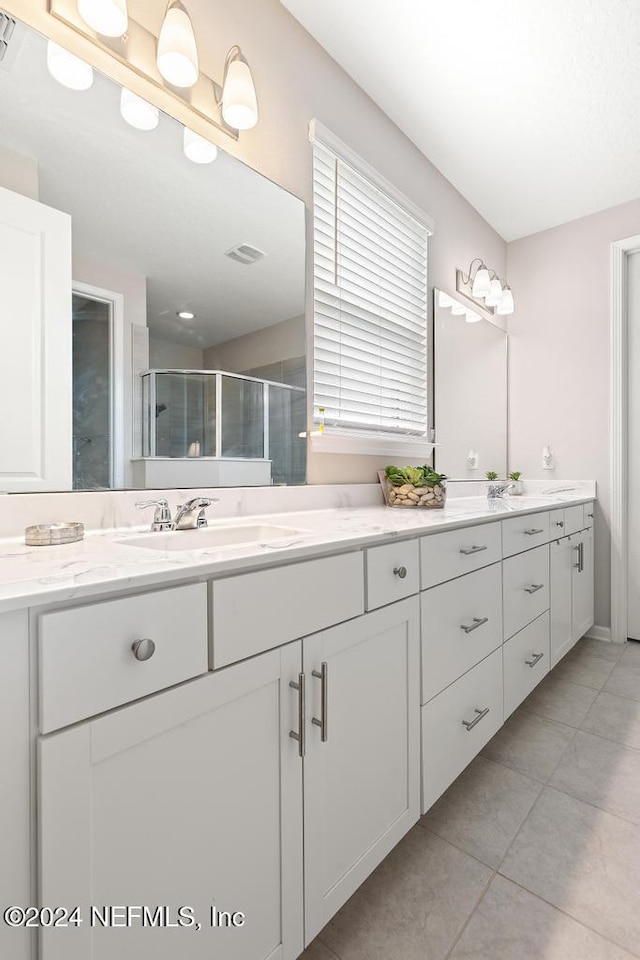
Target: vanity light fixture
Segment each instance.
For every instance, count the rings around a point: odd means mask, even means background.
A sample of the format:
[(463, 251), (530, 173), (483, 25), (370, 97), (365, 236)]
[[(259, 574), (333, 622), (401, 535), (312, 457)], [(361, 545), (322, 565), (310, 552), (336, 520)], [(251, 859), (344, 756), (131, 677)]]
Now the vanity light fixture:
[(128, 124), (137, 129), (145, 131), (150, 131), (156, 129), (159, 123), (159, 109), (146, 101), (124, 87), (121, 94), (120, 109), (122, 117)]
[(93, 83), (93, 70), (91, 66), (81, 59), (68, 51), (51, 40), (47, 44), (47, 66), (50, 73), (60, 84), (72, 90), (83, 91), (89, 89)]
[(170, 0), (167, 8), (158, 39), (156, 61), (159, 72), (168, 83), (179, 88), (189, 88), (194, 86), (199, 77), (199, 62), (195, 35), (189, 14), (180, 0)]
[(183, 137), (183, 147), (185, 155), (188, 159), (197, 164), (208, 164), (216, 160), (218, 152), (216, 145), (189, 129), (185, 127)]
[(189, 322), (195, 320), (195, 313), (186, 310), (182, 310), (177, 312), (177, 317), (182, 320)]
[(256, 92), (250, 68), (237, 44), (229, 50), (226, 57), (222, 91), (221, 108), (223, 120), (231, 127), (237, 130), (247, 130), (252, 128), (258, 123), (258, 110)]
[(438, 291), (438, 306), (442, 308), (451, 309), (452, 314), (456, 316), (464, 316), (467, 323), (474, 323), (482, 320), (483, 317), (443, 291)]
[(97, 33), (103, 36), (117, 38), (127, 33), (128, 21), (127, 0), (78, 0), (78, 11), (83, 20)]
[[(456, 289), (460, 294), (477, 303), (490, 314), (509, 315), (514, 312), (514, 300), (512, 291), (508, 284), (498, 276), (495, 271), (487, 267), (481, 258), (476, 258), (471, 263), (467, 273), (458, 269), (456, 273)], [(474, 265), (478, 265), (474, 272)]]

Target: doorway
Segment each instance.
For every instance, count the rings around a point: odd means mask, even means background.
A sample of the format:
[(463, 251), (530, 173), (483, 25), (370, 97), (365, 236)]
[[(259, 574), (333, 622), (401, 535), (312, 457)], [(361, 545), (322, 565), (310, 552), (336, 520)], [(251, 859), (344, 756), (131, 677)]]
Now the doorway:
[(123, 459), (122, 422), (122, 295), (85, 284), (74, 283), (72, 297), (72, 362), (73, 460), (73, 488), (83, 490), (113, 489), (122, 486)]

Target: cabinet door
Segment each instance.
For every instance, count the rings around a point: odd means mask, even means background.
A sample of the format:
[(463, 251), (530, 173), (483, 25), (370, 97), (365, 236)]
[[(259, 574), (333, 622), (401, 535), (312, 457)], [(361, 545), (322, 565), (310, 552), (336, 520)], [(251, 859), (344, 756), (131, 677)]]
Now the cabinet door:
[(4, 491), (20, 492), (70, 489), (72, 480), (72, 332), (71, 307), (71, 219), (68, 215), (6, 189), (0, 187), (0, 329), (2, 337), (0, 356), (0, 402), (3, 412), (0, 428), (0, 488)]
[[(413, 597), (303, 640), (303, 657), (308, 686), (307, 745), (304, 774), (305, 809), (305, 939), (308, 944), (419, 817), (420, 734), (419, 599)], [(325, 712), (323, 717), (322, 678), (323, 663), (325, 672)], [(325, 741), (314, 719), (326, 722)]]
[(573, 570), (572, 566), (575, 561), (578, 537), (566, 537), (550, 543), (550, 585), (551, 641), (551, 667), (555, 666), (574, 644), (572, 625), (572, 590)]
[(590, 628), (594, 622), (594, 573), (593, 550), (593, 529), (588, 529), (582, 531), (575, 540), (574, 546), (581, 544), (581, 552), (575, 549), (574, 554), (572, 601), (572, 630), (574, 642), (581, 638)]
[[(298, 679), (302, 645), (295, 643), (39, 741), (40, 896), (43, 904), (80, 905), (85, 922), (79, 928), (43, 930), (40, 960), (140, 960), (141, 956), (162, 960), (211, 960), (293, 960), (302, 950), (302, 764), (289, 730), (297, 728), (297, 693), (288, 685)], [(91, 925), (89, 906), (127, 905), (139, 908), (128, 921), (120, 909), (116, 919), (122, 930)], [(192, 906), (202, 929), (150, 926), (159, 906), (167, 905), (167, 920), (175, 925), (179, 907)], [(244, 926), (211, 926), (211, 906), (221, 911), (244, 913)], [(140, 907), (147, 907), (151, 914), (140, 917)]]

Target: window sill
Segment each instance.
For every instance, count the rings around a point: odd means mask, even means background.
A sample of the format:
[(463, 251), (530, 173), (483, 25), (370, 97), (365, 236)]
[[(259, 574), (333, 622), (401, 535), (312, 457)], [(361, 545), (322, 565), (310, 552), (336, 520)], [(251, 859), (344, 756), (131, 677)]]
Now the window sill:
[(310, 447), (313, 453), (382, 456), (391, 458), (404, 457), (416, 460), (426, 460), (431, 454), (436, 444), (421, 438), (403, 437), (394, 438), (390, 437), (368, 436), (364, 433), (343, 431), (313, 431), (309, 433)]

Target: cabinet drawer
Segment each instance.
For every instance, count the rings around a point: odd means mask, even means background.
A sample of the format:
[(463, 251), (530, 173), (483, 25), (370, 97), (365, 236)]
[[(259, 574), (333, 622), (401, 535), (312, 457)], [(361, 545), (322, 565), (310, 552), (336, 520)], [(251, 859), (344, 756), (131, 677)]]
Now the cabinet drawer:
[(575, 534), (584, 528), (584, 510), (583, 505), (576, 505), (565, 508), (565, 535)]
[(498, 563), (433, 588), (421, 594), (422, 650), (422, 703), (427, 702), (478, 663), (502, 643), (502, 564)]
[(503, 556), (508, 557), (523, 551), (529, 550), (549, 541), (550, 537), (550, 512), (544, 512), (519, 517), (515, 517), (502, 521), (502, 532)]
[(421, 561), (421, 584), (423, 590), (430, 587), (494, 563), (501, 558), (501, 538), (500, 523), (494, 522), (459, 529), (423, 537), (420, 541)]
[(546, 545), (510, 558), (503, 563), (504, 635), (507, 640), (549, 608), (549, 546)]
[[(40, 691), (40, 728), (46, 733), (207, 672), (208, 668), (207, 630), (207, 584), (194, 584), (42, 615), (39, 619)], [(133, 647), (136, 641), (149, 638), (156, 647), (149, 659), (137, 660)]]
[(503, 724), (503, 690), (502, 651), (501, 647), (422, 708), (423, 794), (423, 813), (427, 811)]
[(420, 588), (419, 565), (419, 548), (417, 539), (375, 547), (367, 550), (367, 610), (371, 610), (418, 593)]
[(363, 553), (355, 552), (237, 576), (214, 582), (211, 591), (212, 613), (212, 657), (214, 669), (224, 666), (360, 615), (364, 612), (364, 584)]
[(528, 695), (550, 670), (550, 628), (549, 613), (546, 612), (506, 642), (503, 649), (504, 689), (504, 715), (506, 719)]
[(591, 503), (584, 504), (582, 508), (583, 510), (583, 528), (591, 528), (594, 526), (595, 506), (595, 502), (589, 502)]

